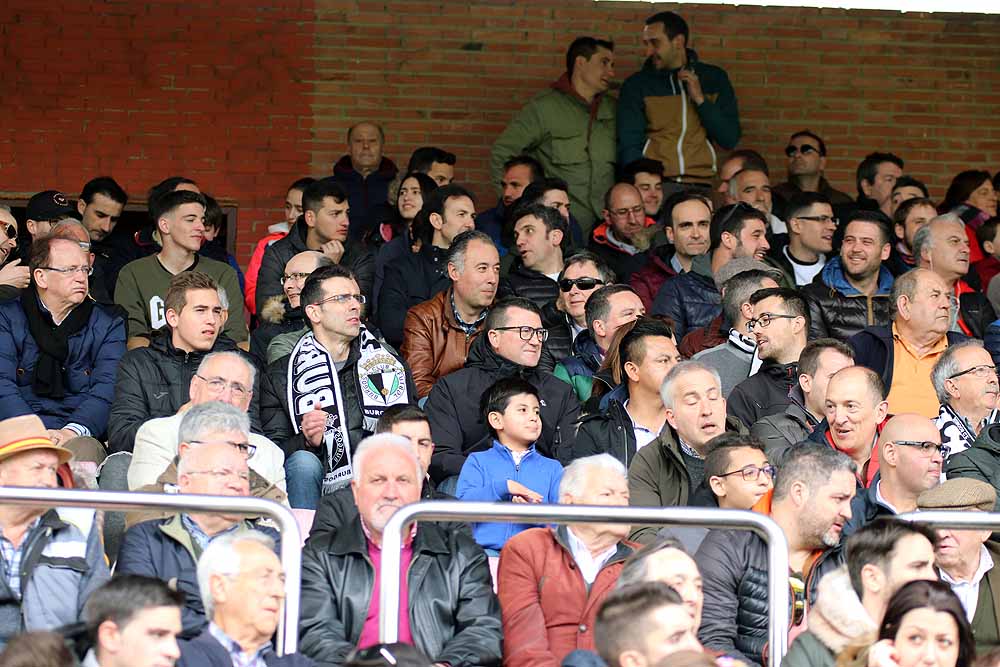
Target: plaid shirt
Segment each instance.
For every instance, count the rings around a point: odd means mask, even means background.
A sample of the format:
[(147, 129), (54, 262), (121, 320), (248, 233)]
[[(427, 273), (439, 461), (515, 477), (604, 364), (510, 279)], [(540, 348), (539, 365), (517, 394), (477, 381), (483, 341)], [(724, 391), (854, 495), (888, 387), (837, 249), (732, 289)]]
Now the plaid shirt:
[(457, 308), (454, 297), (454, 292), (451, 293), (451, 305), (458, 327), (468, 336), (472, 335), (480, 324), (484, 321), (489, 312), (488, 308), (483, 310), (474, 322), (468, 323), (463, 320)]
[(272, 644), (268, 642), (259, 648), (256, 652), (251, 655), (244, 652), (241, 647), (213, 622), (209, 623), (209, 632), (227, 651), (232, 659), (232, 663), (234, 667), (266, 667), (263, 656), (272, 650)]
[(37, 517), (25, 532), (20, 547), (16, 547), (4, 536), (2, 527), (0, 527), (0, 555), (2, 559), (3, 573), (10, 589), (19, 599), (21, 596), (21, 564), (24, 548), (28, 543), (31, 534), (39, 524), (41, 517)]
[(215, 535), (210, 536), (202, 530), (198, 524), (186, 513), (182, 513), (181, 518), (183, 527), (191, 536), (197, 546), (198, 553), (203, 552), (214, 539), (222, 535), (236, 531), (240, 527), (239, 523)]

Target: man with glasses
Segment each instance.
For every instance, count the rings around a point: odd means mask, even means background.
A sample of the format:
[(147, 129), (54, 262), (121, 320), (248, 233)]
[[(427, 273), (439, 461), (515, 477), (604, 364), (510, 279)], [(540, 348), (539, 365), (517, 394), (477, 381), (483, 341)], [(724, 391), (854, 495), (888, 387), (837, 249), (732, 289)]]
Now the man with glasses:
[(786, 288), (761, 289), (752, 294), (749, 301), (753, 309), (753, 317), (747, 324), (750, 333), (755, 337), (757, 354), (763, 363), (758, 372), (737, 385), (728, 397), (727, 411), (730, 416), (739, 419), (748, 430), (761, 418), (783, 412), (789, 404), (789, 391), (798, 383), (798, 359), (808, 340), (809, 316), (807, 303), (798, 291)]
[(652, 234), (656, 232), (655, 221), (647, 216), (641, 194), (635, 186), (627, 183), (618, 183), (610, 188), (605, 197), (604, 220), (593, 229), (589, 240), (588, 249), (595, 253), (611, 267), (620, 282), (628, 283), (633, 272), (638, 271), (647, 261), (647, 251), (651, 244)]
[[(161, 579), (185, 595), (180, 638), (194, 638), (207, 626), (206, 611), (199, 591), (196, 564), (200, 556), (216, 538), (244, 530), (258, 529), (266, 532), (277, 541), (277, 532), (239, 515), (179, 512), (166, 517), (137, 523), (126, 531), (118, 556), (116, 574), (135, 574)], [(240, 497), (250, 496), (250, 473), (248, 459), (251, 453), (249, 420), (246, 413), (232, 406), (217, 402), (209, 402), (193, 407), (185, 413), (180, 425), (176, 485), (176, 492), (182, 494), (201, 494)]]
[(5, 379), (0, 389), (0, 420), (34, 413), (42, 419), (54, 443), (71, 449), (79, 459), (100, 463), (106, 456), (101, 442), (107, 430), (114, 393), (116, 371), (125, 349), (125, 325), (115, 308), (98, 304), (88, 297), (88, 281), (91, 269), (89, 255), (76, 242), (59, 238), (45, 237), (33, 243), (29, 263), (33, 281), (24, 291), (21, 299), (4, 302), (0, 307), (0, 348), (3, 352), (0, 376)]
[(997, 403), (1000, 392), (996, 367), (991, 355), (978, 340), (959, 343), (948, 347), (931, 369), (931, 380), (941, 405), (935, 422), (940, 432), (941, 441), (955, 454), (972, 447), (976, 439), (986, 426), (1000, 421), (1000, 413)]
[(773, 487), (775, 468), (769, 461), (763, 445), (755, 439), (733, 434), (724, 434), (707, 443), (705, 461), (705, 484), (720, 509), (751, 510)]
[(788, 286), (802, 286), (810, 284), (816, 275), (821, 272), (833, 247), (833, 238), (839, 222), (835, 216), (829, 199), (824, 195), (812, 192), (795, 194), (791, 199), (787, 207), (787, 215), (788, 237), (785, 243), (776, 242), (771, 248), (767, 259), (772, 264), (784, 272), (784, 283)]
[[(775, 186), (772, 193), (777, 204), (790, 201), (795, 195), (803, 193), (818, 193), (826, 197), (833, 206), (850, 204), (854, 201), (849, 195), (833, 188), (824, 176), (827, 152), (826, 144), (818, 135), (808, 130), (802, 130), (792, 135), (785, 149), (787, 159), (788, 181)], [(781, 211), (783, 206), (775, 206)]]
[(440, 379), (431, 391), (425, 406), (436, 442), (430, 473), (442, 491), (449, 492), (449, 487), (442, 484), (448, 478), (457, 477), (469, 453), (489, 447), (490, 435), (484, 423), (478, 418), (480, 399), (497, 380), (518, 375), (530, 383), (538, 390), (541, 406), (542, 432), (536, 443), (537, 451), (546, 456), (562, 460), (562, 455), (572, 449), (580, 406), (571, 388), (551, 374), (537, 369), (543, 345), (549, 333), (543, 328), (539, 308), (529, 300), (515, 297), (497, 303), (490, 312), (483, 326), (483, 333), (473, 344), (464, 367)]
[(286, 455), (285, 466), (290, 503), (294, 508), (316, 509), (322, 494), (330, 493), (349, 484), (353, 473), (352, 455), (360, 440), (374, 432), (377, 420), (388, 406), (415, 402), (417, 394), (411, 374), (396, 350), (377, 339), (362, 323), (362, 313), (367, 300), (351, 272), (340, 264), (317, 269), (308, 277), (300, 295), (300, 301), (311, 330), (297, 342), (292, 352), (270, 365), (261, 383), (260, 413), (264, 434), (282, 447)]
[[(256, 368), (244, 355), (233, 352), (220, 352), (207, 355), (202, 361), (190, 383), (190, 400), (176, 415), (152, 419), (146, 422), (137, 431), (131, 464), (128, 469), (128, 489), (133, 490), (151, 490), (149, 486), (159, 486), (176, 482), (175, 458), (179, 448), (179, 428), (187, 409), (210, 402), (224, 402), (245, 413), (249, 410), (256, 378)], [(248, 463), (251, 470), (251, 489), (255, 495), (271, 497), (285, 503), (285, 488), (284, 455), (281, 449), (263, 435), (251, 432), (248, 441), (252, 449)]]
[(225, 315), (222, 322), (224, 334), (245, 349), (249, 348), (248, 333), (242, 306), (242, 294), (235, 270), (229, 265), (198, 254), (204, 241), (206, 201), (200, 193), (186, 190), (178, 190), (167, 193), (151, 202), (150, 215), (162, 246), (159, 252), (126, 264), (119, 273), (115, 288), (114, 300), (128, 312), (128, 349), (149, 346), (154, 333), (167, 325), (165, 297), (173, 277), (187, 271), (198, 271), (213, 277), (226, 296)]
[(935, 419), (939, 412), (939, 402), (931, 380), (932, 367), (949, 346), (966, 339), (965, 335), (952, 331), (954, 296), (938, 273), (918, 267), (896, 278), (890, 298), (894, 311), (892, 325), (867, 327), (849, 339), (848, 344), (854, 349), (856, 364), (868, 367), (880, 375), (888, 393), (889, 413), (896, 414), (911, 412)]
[(917, 231), (913, 240), (913, 249), (918, 267), (930, 270), (940, 276), (957, 302), (956, 318), (949, 329), (974, 338), (982, 338), (990, 324), (998, 318), (989, 300), (983, 292), (974, 289), (963, 279), (970, 269), (970, 247), (965, 224), (960, 217), (951, 212), (932, 219)]
[(547, 348), (556, 362), (562, 361), (574, 353), (574, 344), (581, 334), (588, 329), (585, 311), (587, 302), (596, 289), (615, 283), (615, 274), (596, 254), (586, 250), (580, 250), (566, 258), (564, 267), (557, 279), (559, 294), (555, 302), (542, 309), (543, 324), (550, 332)]
[(949, 455), (948, 447), (942, 445), (938, 430), (932, 421), (922, 416), (911, 414), (899, 414), (888, 420), (879, 436), (873, 457), (877, 456), (878, 470), (867, 489), (859, 489), (852, 503), (852, 517), (844, 529), (844, 534), (849, 535), (880, 516), (891, 516), (916, 511), (918, 498), (924, 492), (936, 486), (942, 481), (944, 461)]

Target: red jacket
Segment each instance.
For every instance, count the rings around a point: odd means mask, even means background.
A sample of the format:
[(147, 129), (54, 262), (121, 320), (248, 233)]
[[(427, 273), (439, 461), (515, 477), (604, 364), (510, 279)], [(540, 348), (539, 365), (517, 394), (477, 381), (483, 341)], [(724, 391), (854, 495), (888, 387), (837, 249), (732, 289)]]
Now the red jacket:
[(510, 539), (501, 553), (498, 570), (498, 593), (501, 606), (504, 637), (504, 667), (558, 667), (567, 654), (577, 649), (595, 650), (593, 626), (600, 605), (615, 586), (625, 560), (635, 551), (630, 543), (620, 542), (616, 553), (603, 566), (589, 591), (570, 551), (566, 525), (555, 530), (547, 528), (530, 528)]
[(649, 252), (647, 263), (639, 270), (633, 273), (630, 280), (630, 284), (643, 303), (647, 312), (651, 312), (653, 303), (660, 288), (667, 279), (678, 274), (669, 262), (674, 251), (668, 246), (661, 246)]
[(253, 252), (244, 277), (245, 284), (244, 291), (245, 298), (244, 302), (250, 313), (256, 315), (256, 289), (258, 276), (262, 260), (267, 247), (276, 241), (286, 236), (288, 232), (282, 232), (278, 233), (270, 233), (258, 242)]

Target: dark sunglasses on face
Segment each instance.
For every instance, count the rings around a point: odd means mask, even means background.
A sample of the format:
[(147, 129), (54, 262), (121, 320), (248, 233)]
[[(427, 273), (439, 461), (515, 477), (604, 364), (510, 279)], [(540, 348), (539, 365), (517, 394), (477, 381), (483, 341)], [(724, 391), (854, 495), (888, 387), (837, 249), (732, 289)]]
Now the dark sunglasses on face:
[(604, 284), (604, 282), (596, 278), (584, 277), (585, 278), (569, 279), (565, 278), (559, 281), (559, 287), (562, 292), (570, 292), (575, 284), (581, 291), (585, 291), (593, 289)]
[(790, 145), (786, 147), (785, 152), (786, 156), (790, 158), (799, 153), (806, 155), (812, 153), (819, 153), (819, 149), (809, 144), (805, 144), (800, 147)]
[(0, 223), (0, 231), (1, 229), (8, 239), (17, 239), (17, 226), (13, 224), (9, 223)]

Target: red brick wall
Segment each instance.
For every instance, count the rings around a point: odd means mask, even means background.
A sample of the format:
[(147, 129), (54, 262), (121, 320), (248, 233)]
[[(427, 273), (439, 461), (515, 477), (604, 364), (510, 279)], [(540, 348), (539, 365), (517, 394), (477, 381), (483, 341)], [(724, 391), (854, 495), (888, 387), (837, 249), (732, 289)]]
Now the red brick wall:
[[(675, 6), (581, 0), (465, 1), (276, 0), (266, 3), (208, 0), (199, 3), (84, 0), (43, 3), (13, 0), (0, 18), (0, 191), (30, 193), (49, 186), (76, 193), (88, 177), (109, 172), (137, 195), (164, 176), (180, 172), (196, 179), (208, 192), (239, 202), (239, 250), (243, 259), (263, 227), (281, 217), (280, 204), (287, 183), (306, 173), (327, 174), (333, 161), (345, 152), (344, 133), (351, 124), (365, 118), (380, 121), (388, 133), (387, 154), (403, 167), (413, 147), (434, 142), (459, 154), (458, 178), (478, 191), (485, 207), (494, 203), (486, 166), (493, 139), (528, 97), (562, 73), (564, 50), (573, 37), (583, 34), (614, 37), (617, 45), (617, 77), (622, 80), (641, 65), (640, 26), (647, 14)], [(952, 175), (965, 167), (1000, 169), (1000, 52), (995, 47), (1000, 17), (990, 16), (682, 5), (701, 59), (725, 67), (737, 89), (745, 131), (741, 145), (757, 148), (771, 161), (776, 180), (784, 177), (783, 147), (789, 133), (806, 126), (823, 135), (832, 149), (827, 170), (837, 187), (852, 193), (854, 165), (871, 149), (892, 150), (907, 159), (908, 171), (927, 180), (939, 199)]]

